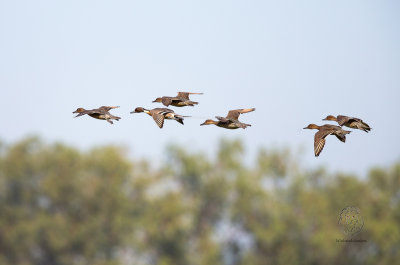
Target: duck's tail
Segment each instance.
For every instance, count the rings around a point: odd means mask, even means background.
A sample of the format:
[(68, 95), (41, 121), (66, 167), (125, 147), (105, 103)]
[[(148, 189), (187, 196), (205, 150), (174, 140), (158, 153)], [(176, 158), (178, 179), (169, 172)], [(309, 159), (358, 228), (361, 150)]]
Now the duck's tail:
[(361, 128), (360, 129), (368, 133), (372, 128), (367, 124), (363, 122), (362, 123)]
[(110, 118), (118, 121), (122, 118), (117, 116), (113, 116)]
[(181, 117), (176, 117), (176, 119), (175, 120), (183, 125), (184, 125), (183, 118)]
[(247, 124), (239, 122), (238, 124), (240, 128), (245, 129), (250, 126), (251, 128), (251, 124)]
[(199, 104), (197, 103), (199, 102), (190, 101), (188, 102), (187, 103), (188, 106), (192, 106), (192, 107)]

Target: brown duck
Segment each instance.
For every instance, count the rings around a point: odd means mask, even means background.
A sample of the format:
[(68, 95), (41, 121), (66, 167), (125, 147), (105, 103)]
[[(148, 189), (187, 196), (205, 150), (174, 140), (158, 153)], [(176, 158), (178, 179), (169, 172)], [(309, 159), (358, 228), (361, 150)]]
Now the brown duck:
[(350, 133), (352, 131), (347, 131), (338, 126), (327, 124), (320, 126), (314, 124), (310, 124), (306, 127), (302, 129), (316, 129), (319, 131), (315, 133), (314, 140), (314, 153), (317, 158), (322, 151), (324, 147), (325, 143), (325, 138), (329, 135), (335, 135), (340, 141), (344, 142), (346, 141), (346, 137), (345, 135)]
[(134, 111), (130, 112), (131, 114), (135, 113), (139, 113), (143, 112), (146, 113), (151, 116), (159, 127), (159, 128), (163, 128), (164, 120), (166, 119), (170, 119), (175, 120), (183, 125), (184, 123), (183, 124), (184, 117), (191, 117), (189, 116), (184, 116), (176, 114), (173, 110), (166, 108), (157, 108), (150, 110), (146, 109), (142, 107), (136, 107)]
[(248, 109), (241, 109), (231, 110), (229, 111), (227, 116), (225, 117), (216, 116), (217, 121), (216, 121), (209, 119), (199, 125), (209, 125), (213, 124), (219, 127), (225, 128), (228, 129), (236, 129), (240, 128), (244, 129), (249, 126), (251, 126), (250, 124), (246, 124), (239, 121), (238, 119), (240, 115), (246, 113), (251, 112), (255, 110), (255, 108), (252, 108)]
[(336, 117), (332, 115), (330, 115), (323, 119), (324, 120), (336, 121), (340, 126), (344, 126), (355, 129), (359, 129), (364, 131), (368, 133), (371, 129), (369, 125), (364, 122), (361, 119), (357, 118), (340, 115), (339, 115)]
[(83, 108), (79, 108), (72, 113), (77, 113), (79, 114), (75, 116), (75, 118), (81, 116), (88, 114), (89, 116), (97, 119), (105, 120), (111, 124), (113, 124), (112, 120), (117, 120), (117, 121), (122, 118), (113, 115), (108, 112), (112, 109), (119, 108), (119, 106), (102, 106), (97, 109), (87, 110)]
[(194, 94), (200, 95), (204, 93), (183, 92), (178, 92), (177, 96), (175, 97), (170, 97), (166, 96), (157, 98), (152, 102), (159, 102), (168, 107), (170, 105), (177, 107), (192, 106), (194, 106), (198, 104), (198, 102), (191, 101), (189, 98), (189, 95)]

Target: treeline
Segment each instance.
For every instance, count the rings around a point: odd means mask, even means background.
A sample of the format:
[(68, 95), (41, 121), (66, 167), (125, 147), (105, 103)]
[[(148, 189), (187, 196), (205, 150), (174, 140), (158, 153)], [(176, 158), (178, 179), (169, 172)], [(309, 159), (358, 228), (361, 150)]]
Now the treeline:
[[(318, 264), (397, 264), (400, 260), (400, 161), (388, 168), (374, 168), (365, 176), (328, 173), (322, 168), (308, 170), (298, 163), (300, 157), (287, 150), (261, 150), (251, 165), (243, 162), (245, 151), (241, 142), (222, 140), (218, 150), (212, 157), (177, 146), (168, 146), (165, 161), (131, 160), (122, 148), (111, 146), (98, 147), (86, 152), (61, 144), (47, 144), (36, 138), (28, 138), (9, 146), (0, 144), (0, 264), (38, 265), (105, 264), (219, 265)], [(343, 208), (350, 205), (359, 207), (364, 223), (363, 230), (352, 238), (363, 242), (342, 242), (346, 237), (338, 223), (339, 214)]]

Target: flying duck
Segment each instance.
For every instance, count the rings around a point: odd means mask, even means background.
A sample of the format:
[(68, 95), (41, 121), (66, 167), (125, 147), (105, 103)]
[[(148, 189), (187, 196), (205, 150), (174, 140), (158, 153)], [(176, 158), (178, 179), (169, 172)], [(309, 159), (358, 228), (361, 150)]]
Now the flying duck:
[(231, 110), (229, 111), (227, 116), (225, 117), (215, 116), (218, 121), (210, 120), (212, 119), (208, 119), (203, 123), (199, 125), (209, 125), (213, 124), (219, 127), (225, 128), (228, 129), (236, 129), (240, 128), (244, 129), (249, 126), (251, 126), (250, 124), (246, 124), (239, 121), (238, 119), (240, 115), (246, 113), (251, 112), (255, 110), (255, 108), (251, 108), (247, 109), (241, 109)]
[(322, 151), (324, 147), (325, 143), (325, 138), (329, 135), (335, 135), (340, 141), (344, 142), (346, 141), (346, 137), (345, 135), (350, 133), (352, 131), (347, 131), (338, 126), (327, 124), (320, 126), (314, 124), (310, 124), (306, 127), (302, 129), (315, 129), (319, 130), (315, 133), (314, 140), (314, 153), (317, 158)]
[(189, 95), (194, 94), (200, 95), (204, 93), (183, 92), (178, 92), (177, 96), (176, 97), (172, 97), (166, 96), (157, 98), (152, 102), (159, 102), (168, 107), (170, 105), (177, 107), (192, 106), (194, 106), (198, 104), (198, 102), (191, 101), (189, 98)]
[(77, 113), (79, 114), (75, 116), (75, 118), (81, 116), (86, 115), (86, 114), (93, 118), (104, 120), (105, 120), (111, 124), (113, 124), (112, 120), (117, 120), (117, 121), (122, 118), (113, 115), (108, 112), (112, 109), (119, 108), (119, 106), (102, 106), (97, 109), (87, 110), (83, 108), (79, 108), (74, 111), (73, 114)]
[(164, 120), (165, 119), (170, 119), (175, 120), (183, 125), (184, 123), (183, 124), (184, 117), (191, 117), (189, 116), (184, 116), (176, 114), (173, 110), (166, 108), (157, 108), (150, 110), (146, 109), (142, 107), (136, 107), (134, 111), (130, 112), (131, 114), (135, 113), (139, 113), (143, 112), (151, 116), (159, 127), (159, 128), (163, 128)]
[(340, 126), (344, 126), (355, 129), (359, 129), (364, 131), (368, 133), (371, 129), (369, 125), (362, 120), (358, 118), (339, 115), (336, 117), (332, 115), (330, 115), (323, 119), (324, 120), (336, 121)]

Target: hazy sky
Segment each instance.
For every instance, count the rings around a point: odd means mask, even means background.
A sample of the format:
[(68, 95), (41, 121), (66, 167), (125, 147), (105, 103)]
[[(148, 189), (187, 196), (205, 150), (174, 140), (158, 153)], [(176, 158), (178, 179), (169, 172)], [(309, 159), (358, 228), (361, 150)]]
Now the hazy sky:
[[(175, 142), (201, 150), (214, 151), (220, 137), (242, 138), (252, 155), (261, 147), (304, 147), (303, 159), (311, 166), (325, 165), (331, 170), (363, 172), (372, 165), (387, 165), (400, 158), (399, 124), (400, 76), (400, 1), (394, 1), (214, 1), (12, 1), (0, 0), (0, 84), (3, 115), (0, 137), (3, 141), (12, 142), (34, 132), (49, 141), (62, 141), (78, 147), (89, 148), (95, 145), (114, 143), (126, 145), (136, 157), (146, 156), (161, 160), (166, 143)], [(341, 114), (360, 117), (374, 128), (369, 134), (359, 131), (351, 132), (345, 144), (330, 136), (319, 158), (314, 158), (313, 147), (314, 131), (301, 129), (310, 123), (323, 124), (322, 118), (329, 114)], [(174, 121), (167, 121), (161, 131), (148, 115), (128, 113), (138, 106), (150, 108), (163, 106), (151, 101), (160, 96), (174, 96), (179, 90), (205, 93), (191, 98), (201, 103), (195, 108), (174, 108), (177, 113), (197, 117), (185, 120), (185, 127)], [(230, 109), (256, 107), (257, 111), (240, 116), (242, 121), (254, 125), (244, 130), (226, 130), (213, 126), (198, 126), (206, 117), (225, 116)], [(94, 108), (102, 105), (121, 105), (111, 113), (123, 118), (112, 125), (86, 116), (74, 119), (72, 113), (77, 107)]]

